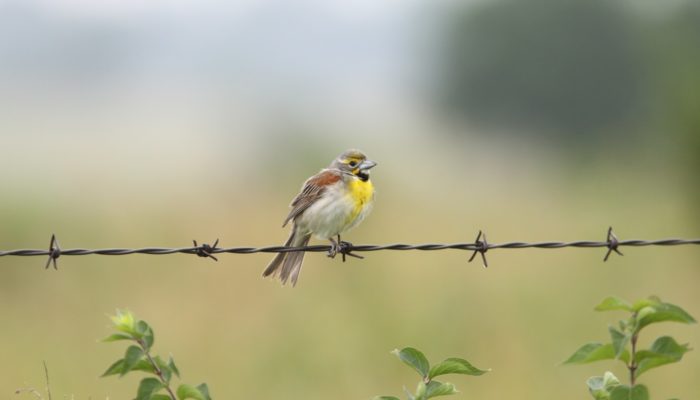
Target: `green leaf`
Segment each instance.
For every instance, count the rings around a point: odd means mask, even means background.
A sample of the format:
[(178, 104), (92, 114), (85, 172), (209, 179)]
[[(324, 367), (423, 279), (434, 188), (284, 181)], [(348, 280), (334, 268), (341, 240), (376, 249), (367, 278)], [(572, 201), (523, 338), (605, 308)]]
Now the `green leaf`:
[(154, 394), (160, 390), (164, 387), (162, 383), (157, 379), (155, 378), (144, 378), (140, 383), (138, 388), (136, 400), (150, 400)]
[(449, 374), (463, 374), (467, 375), (478, 376), (488, 372), (488, 370), (481, 370), (475, 367), (465, 360), (460, 358), (449, 358), (432, 367), (429, 372), (429, 380), (437, 376)]
[(180, 373), (177, 367), (171, 354), (169, 357), (168, 366), (173, 373), (178, 377), (180, 377)]
[(185, 384), (181, 384), (177, 390), (177, 396), (179, 400), (193, 399), (198, 400), (207, 400), (203, 393), (197, 388), (191, 385)]
[(688, 344), (679, 345), (671, 336), (664, 336), (656, 339), (649, 350), (641, 350), (637, 352), (636, 360), (638, 366), (635, 374), (637, 377), (649, 370), (663, 365), (677, 362), (681, 360), (684, 354), (690, 351)]
[(199, 385), (198, 384), (197, 388), (204, 396), (205, 400), (211, 400), (211, 398), (209, 394), (209, 390), (207, 384), (205, 383), (203, 383)]
[(611, 296), (606, 298), (599, 304), (593, 310), (600, 311), (623, 310), (633, 312), (634, 310), (630, 304), (623, 300), (615, 296)]
[(398, 349), (394, 350), (392, 353), (396, 355), (406, 364), (410, 366), (416, 370), (423, 378), (427, 378), (429, 371), (429, 362), (421, 352), (415, 349), (410, 347), (406, 347), (399, 351)]
[(101, 340), (103, 342), (112, 342), (122, 340), (133, 340), (133, 339), (130, 335), (119, 333), (115, 333)]
[(603, 381), (603, 377), (599, 376), (595, 376), (588, 379), (586, 383), (592, 396), (597, 400), (609, 400), (609, 394), (604, 385)]
[(610, 397), (610, 391), (615, 387), (621, 384), (616, 376), (607, 370), (603, 376), (597, 376), (589, 378), (586, 383), (592, 396), (597, 400), (608, 400)]
[(608, 371), (606, 371), (603, 377), (603, 381), (605, 388), (611, 389), (613, 387), (620, 385), (620, 381), (619, 380), (612, 372)]
[(655, 296), (651, 296), (646, 299), (639, 300), (635, 302), (633, 306), (633, 311), (638, 312), (642, 309), (648, 307), (652, 307), (657, 304), (661, 303), (661, 299)]
[(123, 365), (124, 361), (123, 359), (119, 359), (110, 366), (100, 377), (104, 377), (121, 373), (123, 369)]
[(134, 323), (135, 323), (133, 315), (129, 311), (123, 310), (117, 310), (116, 314), (117, 315), (110, 317), (116, 329), (123, 332), (130, 334), (134, 334)]
[(643, 385), (636, 385), (632, 387), (625, 385), (619, 385), (614, 388), (610, 393), (610, 400), (649, 400), (649, 396), (647, 388)]
[(625, 348), (630, 339), (630, 335), (625, 334), (619, 331), (612, 326), (609, 326), (609, 331), (611, 338), (615, 359), (619, 359), (622, 354), (625, 350)]
[(172, 400), (170, 396), (169, 395), (161, 394), (156, 394), (152, 396), (151, 395), (150, 400)]
[(141, 371), (155, 374), (155, 371), (152, 364), (148, 361), (144, 359), (140, 359), (131, 369), (131, 371)]
[[(612, 344), (604, 344), (597, 342), (592, 342), (584, 345), (568, 358), (563, 364), (582, 364), (602, 360), (611, 359), (615, 359), (615, 352)], [(625, 349), (619, 357), (620, 360), (627, 362), (629, 358), (629, 354)]]
[(459, 392), (456, 389), (453, 384), (449, 383), (443, 383), (436, 381), (430, 381), (427, 385), (426, 396), (425, 398), (427, 399), (440, 396), (451, 395)]
[(649, 400), (649, 394), (647, 389), (646, 386), (642, 385), (636, 385), (632, 388), (630, 400)]
[(371, 400), (400, 400), (398, 397), (392, 396), (376, 396)]
[(426, 394), (427, 390), (427, 386), (425, 382), (422, 380), (418, 382), (417, 387), (415, 393), (415, 399), (420, 400), (425, 400), (427, 399)]
[[(124, 364), (124, 360), (120, 359), (113, 364), (103, 373), (102, 377), (104, 377), (112, 375), (121, 374)], [(131, 371), (140, 371), (152, 373), (155, 373), (153, 366), (147, 361), (141, 358), (131, 369)]]
[(404, 392), (409, 400), (416, 400), (416, 397), (404, 386), (403, 388)]
[(127, 373), (132, 370), (135, 365), (140, 361), (144, 354), (141, 348), (137, 346), (130, 346), (126, 351), (123, 361), (122, 370), (120, 373), (120, 376), (124, 376)]
[(149, 350), (152, 346), (154, 342), (154, 334), (152, 329), (144, 320), (139, 320), (135, 325), (136, 336), (140, 339), (143, 339), (146, 349)]
[(144, 320), (140, 320), (135, 323), (135, 330), (139, 336), (143, 336), (150, 328), (146, 321), (142, 321)]
[(149, 327), (148, 331), (144, 334), (143, 339), (144, 342), (146, 346), (146, 349), (151, 349), (154, 343), (154, 334), (153, 330)]
[(680, 307), (669, 303), (656, 302), (639, 310), (637, 331), (650, 324), (655, 323), (669, 321), (679, 322), (688, 324), (697, 322), (693, 317)]

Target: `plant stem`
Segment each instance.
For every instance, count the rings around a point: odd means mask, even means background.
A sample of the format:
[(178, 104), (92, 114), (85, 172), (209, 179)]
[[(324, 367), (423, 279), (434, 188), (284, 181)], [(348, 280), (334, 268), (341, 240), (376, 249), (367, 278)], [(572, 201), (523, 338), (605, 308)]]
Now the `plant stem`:
[(143, 339), (138, 339), (137, 342), (144, 352), (145, 355), (150, 363), (153, 367), (156, 374), (165, 388), (172, 400), (178, 400), (170, 387), (169, 382), (165, 378), (162, 371), (159, 367), (155, 361), (151, 356), (147, 347)]
[(636, 333), (631, 336), (631, 350), (630, 363), (628, 366), (630, 373), (630, 386), (634, 387), (635, 383), (635, 377), (637, 368), (636, 359), (636, 345), (638, 337)]
[(52, 397), (50, 387), (48, 370), (47, 365), (45, 360), (44, 359), (43, 364), (45, 372), (46, 388), (47, 393), (48, 397), (48, 400), (52, 400)]

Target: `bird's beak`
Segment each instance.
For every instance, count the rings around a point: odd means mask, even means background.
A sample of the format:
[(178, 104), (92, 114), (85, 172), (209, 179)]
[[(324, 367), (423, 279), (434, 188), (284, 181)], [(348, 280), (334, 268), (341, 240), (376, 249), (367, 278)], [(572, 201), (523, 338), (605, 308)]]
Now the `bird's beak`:
[(367, 160), (369, 159), (362, 161), (359, 167), (360, 170), (368, 170), (372, 168), (377, 165), (377, 163), (371, 160)]

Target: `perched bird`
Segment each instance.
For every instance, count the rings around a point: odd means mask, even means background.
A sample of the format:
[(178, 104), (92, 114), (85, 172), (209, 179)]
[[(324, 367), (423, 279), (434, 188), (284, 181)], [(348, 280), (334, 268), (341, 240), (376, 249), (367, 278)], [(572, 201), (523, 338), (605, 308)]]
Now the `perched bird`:
[[(310, 178), (304, 183), (300, 193), (291, 202), (291, 210), (284, 222), (283, 227), (291, 221), (293, 226), (285, 246), (301, 247), (307, 245), (312, 235), (320, 239), (327, 239), (332, 243), (328, 256), (333, 257), (340, 251), (345, 243), (340, 241), (340, 234), (359, 224), (371, 210), (374, 197), (374, 189), (370, 179), (369, 170), (377, 164), (367, 158), (364, 154), (357, 150), (348, 150), (337, 157), (329, 166)], [(296, 285), (305, 252), (279, 252), (263, 272), (264, 277), (271, 275), (279, 277), (283, 284), (291, 278), (292, 286)]]

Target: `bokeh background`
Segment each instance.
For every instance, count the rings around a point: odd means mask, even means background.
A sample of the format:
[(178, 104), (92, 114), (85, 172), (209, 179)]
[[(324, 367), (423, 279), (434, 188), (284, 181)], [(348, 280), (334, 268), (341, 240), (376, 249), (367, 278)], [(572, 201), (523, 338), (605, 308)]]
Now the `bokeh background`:
[[(64, 248), (182, 246), (220, 239), (223, 247), (282, 244), (288, 233), (279, 227), (300, 184), (346, 148), (359, 147), (379, 163), (372, 176), (378, 189), (374, 214), (345, 238), (356, 243), (467, 242), (484, 228), (490, 241), (603, 240), (610, 224), (622, 238), (700, 237), (700, 8), (697, 1), (605, 0), (395, 1), (174, 1), (0, 0), (0, 249), (45, 248), (54, 232)], [(54, 399), (126, 399), (133, 398), (139, 377), (97, 378), (123, 351), (123, 346), (96, 342), (111, 332), (106, 315), (124, 307), (155, 326), (157, 353), (174, 355), (187, 383), (207, 382), (216, 399), (366, 399), (378, 394), (400, 395), (403, 384), (413, 389), (416, 376), (388, 352), (397, 347), (416, 346), (434, 360), (457, 355), (493, 372), (479, 378), (452, 377), (465, 399), (587, 399), (585, 379), (610, 369), (622, 377), (625, 371), (610, 362), (566, 368), (558, 364), (586, 341), (607, 340), (607, 325), (622, 315), (594, 313), (592, 307), (609, 294), (632, 300), (655, 294), (700, 317), (700, 251), (694, 247), (631, 249), (603, 264), (604, 250), (506, 250), (489, 253), (490, 268), (467, 263), (468, 252), (377, 252), (343, 263), (318, 254), (309, 254), (296, 289), (259, 277), (270, 255), (221, 255), (218, 263), (192, 256), (60, 257), (58, 271), (45, 271), (43, 258), (0, 258), (0, 398), (14, 398), (17, 387), (44, 387), (42, 360), (48, 365)], [(700, 357), (692, 351), (678, 364), (654, 370), (642, 378), (654, 398), (698, 398)], [(650, 327), (641, 340), (646, 345), (662, 332), (699, 347), (699, 327), (668, 324)]]

